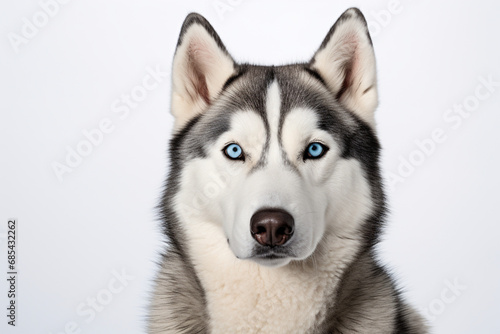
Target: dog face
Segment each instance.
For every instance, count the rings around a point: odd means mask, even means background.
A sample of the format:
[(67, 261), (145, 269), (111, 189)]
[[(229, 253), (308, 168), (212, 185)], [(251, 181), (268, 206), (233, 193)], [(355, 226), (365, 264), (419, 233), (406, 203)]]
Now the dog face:
[(377, 103), (375, 64), (372, 46), (362, 14), (355, 9), (350, 9), (341, 16), (309, 63), (270, 67), (235, 63), (208, 22), (198, 14), (190, 14), (184, 22), (174, 60), (172, 102), (176, 133), (171, 143), (172, 168), (182, 172), (177, 176), (175, 203), (176, 213), (193, 237), (213, 239), (220, 246), (220, 240), (238, 259), (250, 259), (266, 266), (283, 266), (294, 260), (305, 260), (316, 251), (325, 235), (334, 235), (339, 238), (356, 238), (377, 205), (377, 194), (372, 188), (378, 181), (377, 163), (379, 146), (373, 130), (373, 113)]

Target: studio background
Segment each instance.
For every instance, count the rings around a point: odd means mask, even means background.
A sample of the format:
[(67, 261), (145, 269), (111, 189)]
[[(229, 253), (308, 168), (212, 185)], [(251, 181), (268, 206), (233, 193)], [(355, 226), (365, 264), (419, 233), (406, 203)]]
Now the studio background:
[[(1, 2), (0, 6), (0, 268), (7, 273), (6, 235), (8, 218), (18, 218), (18, 291), (16, 328), (7, 325), (7, 280), (0, 279), (1, 333), (144, 333), (144, 319), (156, 261), (162, 246), (156, 207), (167, 171), (167, 147), (173, 120), (169, 112), (171, 63), (182, 21), (193, 10), (207, 17), (236, 61), (264, 64), (279, 64), (309, 60), (339, 15), (350, 6), (360, 7), (369, 23), (377, 60), (380, 103), (376, 113), (377, 129), (383, 147), (382, 164), (390, 210), (387, 228), (379, 248), (380, 258), (391, 269), (411, 303), (425, 314), (436, 333), (500, 333), (500, 245), (499, 190), (500, 56), (500, 5), (492, 0), (462, 1), (441, 0), (303, 1), (226, 0), (208, 1), (56, 0)], [(87, 153), (80, 159), (67, 157), (79, 149)], [(124, 99), (135, 91), (135, 97), (128, 105)], [(89, 135), (94, 141), (90, 147), (84, 143)], [(150, 84), (146, 90), (143, 83), (147, 76)]]

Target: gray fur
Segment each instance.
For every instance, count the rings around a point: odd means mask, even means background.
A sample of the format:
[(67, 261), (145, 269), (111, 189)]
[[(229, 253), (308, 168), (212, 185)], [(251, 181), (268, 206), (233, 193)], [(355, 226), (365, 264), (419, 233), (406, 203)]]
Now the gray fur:
[[(207, 327), (208, 319), (206, 312), (204, 294), (193, 268), (189, 263), (186, 258), (179, 253), (174, 248), (169, 250), (163, 259), (156, 281), (157, 286), (161, 288), (156, 290), (151, 302), (149, 315), (148, 328), (148, 333), (192, 333), (203, 334), (208, 333)], [(182, 289), (178, 287), (182, 281)], [(165, 310), (171, 310), (167, 314)]]
[(366, 252), (361, 254), (345, 272), (336, 297), (329, 309), (329, 315), (319, 327), (315, 333), (329, 333), (333, 334), (350, 333), (397, 333), (418, 334), (427, 332), (426, 325), (421, 317), (403, 301), (393, 281), (384, 268), (377, 264), (372, 253)]

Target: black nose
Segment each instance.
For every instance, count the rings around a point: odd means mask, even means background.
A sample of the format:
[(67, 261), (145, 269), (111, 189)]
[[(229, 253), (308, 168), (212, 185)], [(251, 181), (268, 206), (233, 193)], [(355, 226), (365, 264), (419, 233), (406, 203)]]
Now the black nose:
[(266, 209), (255, 212), (250, 221), (251, 233), (254, 239), (261, 245), (274, 247), (283, 245), (290, 239), (294, 232), (294, 218), (287, 212), (280, 209)]

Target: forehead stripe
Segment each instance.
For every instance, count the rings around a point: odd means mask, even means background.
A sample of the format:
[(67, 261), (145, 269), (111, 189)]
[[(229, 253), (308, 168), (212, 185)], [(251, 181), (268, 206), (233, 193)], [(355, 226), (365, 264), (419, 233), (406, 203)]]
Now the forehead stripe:
[(267, 92), (266, 103), (266, 109), (267, 115), (270, 131), (271, 141), (273, 141), (277, 136), (279, 124), (281, 107), (280, 90), (277, 81), (273, 81), (269, 87)]

